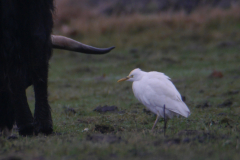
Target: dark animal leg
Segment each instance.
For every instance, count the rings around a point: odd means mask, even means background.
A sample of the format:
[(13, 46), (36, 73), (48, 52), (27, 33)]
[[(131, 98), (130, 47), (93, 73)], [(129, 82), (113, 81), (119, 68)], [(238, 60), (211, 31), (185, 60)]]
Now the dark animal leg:
[[(11, 102), (13, 106), (15, 114), (15, 117), (16, 123), (19, 129), (19, 134), (23, 136), (32, 135), (33, 135), (33, 119), (32, 114), (28, 105), (27, 100), (25, 88), (24, 84), (24, 79), (20, 77), (11, 76), (11, 90), (9, 91), (11, 95)], [(14, 75), (13, 73), (10, 75)]]
[(47, 86), (48, 66), (47, 62), (46, 64), (38, 68), (35, 68), (33, 71), (33, 81), (35, 96), (35, 102), (34, 121), (34, 131), (36, 135), (39, 133), (43, 133), (47, 135), (52, 133), (53, 130), (51, 113), (51, 109), (48, 103)]
[(8, 92), (4, 91), (3, 91), (1, 92), (0, 93), (0, 133), (3, 132), (3, 136), (6, 137), (10, 136), (11, 134), (12, 128), (15, 120), (14, 117), (14, 109), (12, 105), (10, 100), (10, 96)]
[[(32, 135), (33, 135), (33, 119), (32, 114), (28, 105), (27, 100), (26, 93), (24, 88), (22, 91), (21, 89), (21, 94), (15, 96), (15, 100), (14, 105), (15, 111), (16, 123), (19, 129), (19, 134), (23, 136)], [(18, 99), (16, 96), (19, 96)]]

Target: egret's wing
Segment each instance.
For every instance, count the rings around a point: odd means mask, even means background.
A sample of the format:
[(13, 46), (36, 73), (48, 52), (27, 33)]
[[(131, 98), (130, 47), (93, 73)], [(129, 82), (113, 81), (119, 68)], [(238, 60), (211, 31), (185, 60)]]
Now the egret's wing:
[(167, 78), (163, 76), (157, 76), (153, 77), (151, 76), (142, 80), (142, 83), (144, 83), (145, 88), (143, 89), (144, 91), (141, 97), (141, 99), (145, 101), (146, 105), (150, 106), (154, 106), (161, 109), (165, 105), (167, 109), (173, 112), (181, 115), (187, 118), (190, 113), (190, 112), (188, 108), (184, 102), (182, 101), (180, 93), (177, 90), (171, 81)]
[(164, 74), (160, 72), (156, 72), (152, 71), (154, 72), (149, 72), (149, 74), (148, 79), (144, 80), (148, 82), (147, 84), (152, 88), (158, 93), (161, 93), (167, 96), (177, 100), (182, 101), (181, 95), (180, 94), (177, 90), (176, 88), (170, 80), (170, 78)]

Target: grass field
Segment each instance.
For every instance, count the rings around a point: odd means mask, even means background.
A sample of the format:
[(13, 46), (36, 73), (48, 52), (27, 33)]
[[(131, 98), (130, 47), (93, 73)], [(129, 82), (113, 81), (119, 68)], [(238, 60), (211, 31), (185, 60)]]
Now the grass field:
[[(196, 23), (193, 17), (181, 19), (170, 17), (168, 21), (163, 19), (160, 24), (156, 15), (152, 17), (142, 16), (132, 17), (135, 25), (122, 28), (116, 25), (101, 32), (94, 28), (85, 34), (80, 31), (81, 36), (77, 35), (73, 38), (95, 46), (106, 47), (114, 45), (118, 48), (105, 55), (87, 55), (65, 51), (55, 50), (50, 62), (49, 85), (49, 99), (52, 110), (55, 133), (49, 136), (20, 137), (9, 140), (0, 137), (0, 159), (32, 159), (36, 160), (55, 159), (132, 159), (192, 159), (196, 160), (207, 159), (239, 159), (240, 153), (240, 142), (239, 138), (240, 128), (239, 122), (240, 108), (240, 56), (239, 52), (240, 46), (240, 18), (235, 15), (211, 19), (207, 21)], [(144, 111), (145, 107), (136, 100), (131, 90), (131, 82), (117, 83), (117, 80), (127, 75), (133, 68), (140, 68), (146, 71), (158, 71), (163, 72), (170, 77), (181, 94), (186, 97), (186, 103), (191, 111), (189, 118), (177, 117), (169, 121), (165, 138), (163, 135), (163, 121), (160, 120), (152, 134), (151, 128), (155, 120), (155, 115)], [(100, 113), (92, 110), (101, 105), (117, 106), (119, 111)], [(33, 112), (34, 106), (34, 94), (31, 87), (27, 91), (29, 104)], [(220, 71), (220, 76), (210, 76), (214, 71)], [(130, 17), (125, 22), (122, 17), (121, 21), (131, 24)]]

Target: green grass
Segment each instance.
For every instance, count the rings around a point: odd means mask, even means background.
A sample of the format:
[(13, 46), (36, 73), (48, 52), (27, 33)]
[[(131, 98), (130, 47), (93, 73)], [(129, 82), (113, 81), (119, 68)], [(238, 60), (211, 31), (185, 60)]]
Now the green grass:
[[(160, 31), (156, 28), (135, 32), (131, 36), (114, 33), (98, 36), (94, 38), (90, 36), (84, 41), (106, 47), (116, 43), (118, 48), (105, 55), (87, 55), (63, 51), (55, 50), (50, 62), (49, 83), (49, 99), (52, 110), (55, 134), (48, 136), (41, 135), (32, 137), (20, 137), (15, 140), (7, 140), (0, 136), (0, 159), (8, 158), (31, 159), (192, 159), (196, 160), (207, 159), (238, 159), (240, 155), (239, 125), (240, 105), (240, 93), (233, 94), (229, 92), (240, 91), (240, 61), (239, 48), (240, 32), (235, 30), (234, 39), (227, 29), (225, 33), (222, 25), (219, 29), (210, 27), (208, 34), (218, 32), (225, 35), (220, 39), (215, 39), (206, 34), (189, 31), (174, 30), (164, 39), (164, 31)], [(129, 74), (136, 66), (146, 71), (160, 71), (171, 77), (179, 92), (186, 97), (186, 103), (192, 112), (189, 118), (176, 117), (168, 122), (167, 137), (163, 137), (163, 120), (159, 121), (153, 133), (150, 131), (156, 117), (152, 114), (146, 114), (143, 110), (144, 106), (137, 101), (133, 95), (130, 82), (117, 83), (117, 80)], [(110, 133), (104, 133), (106, 140), (94, 141), (88, 140), (87, 135), (102, 134), (95, 130), (95, 125), (107, 125), (113, 127), (114, 131)], [(121, 113), (110, 113), (100, 114), (92, 110), (100, 105), (116, 105)], [(32, 112), (34, 109), (34, 94), (31, 87), (27, 91), (28, 99)], [(208, 78), (214, 69), (222, 72), (224, 78)], [(234, 41), (234, 45), (224, 47), (218, 46), (219, 42), (228, 41)], [(226, 100), (231, 100), (234, 104), (224, 107), (217, 107)], [(122, 139), (113, 143), (109, 141), (110, 134)], [(207, 101), (212, 106), (204, 108), (195, 107)], [(66, 107), (73, 108), (77, 114), (65, 113)], [(185, 130), (194, 130), (192, 135), (184, 134)], [(83, 132), (84, 128), (89, 128), (89, 132)], [(232, 27), (236, 29), (237, 25)]]

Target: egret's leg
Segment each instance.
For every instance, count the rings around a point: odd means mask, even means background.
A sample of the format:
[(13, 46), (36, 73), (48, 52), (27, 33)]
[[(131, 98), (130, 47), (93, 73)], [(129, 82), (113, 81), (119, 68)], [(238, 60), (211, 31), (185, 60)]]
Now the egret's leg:
[(152, 128), (152, 132), (155, 127), (160, 117), (158, 114), (154, 124)]
[(165, 137), (167, 123), (167, 119), (165, 115), (165, 104), (163, 108), (164, 120), (164, 135)]

